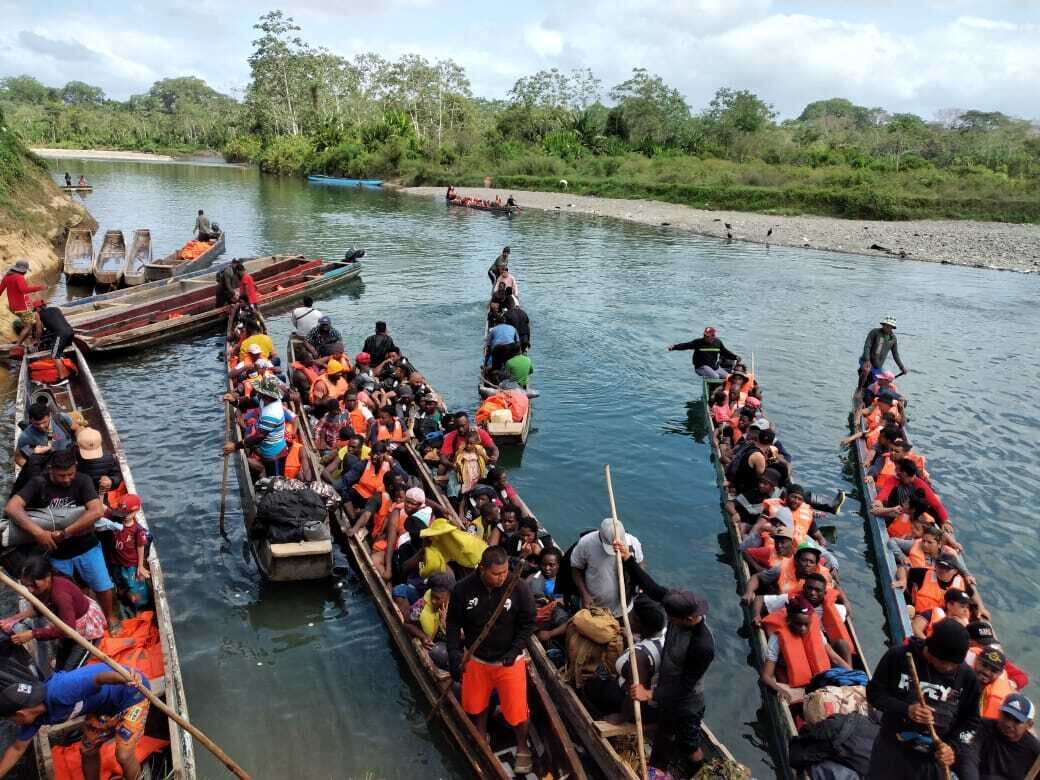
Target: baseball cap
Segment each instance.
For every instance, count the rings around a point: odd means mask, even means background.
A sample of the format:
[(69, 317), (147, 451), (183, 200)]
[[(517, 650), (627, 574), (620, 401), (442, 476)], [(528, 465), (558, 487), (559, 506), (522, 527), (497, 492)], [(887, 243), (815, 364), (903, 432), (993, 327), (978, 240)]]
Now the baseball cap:
[(709, 606), (707, 600), (688, 590), (682, 589), (671, 589), (666, 593), (661, 602), (666, 613), (671, 617), (681, 618), (703, 616), (708, 614)]
[(420, 488), (416, 487), (412, 487), (407, 490), (405, 494), (406, 500), (416, 503), (425, 503), (426, 499), (424, 491)]
[(947, 603), (952, 603), (971, 604), (971, 599), (969, 595), (962, 590), (955, 588), (948, 588), (944, 595), (944, 601)]
[(935, 566), (947, 568), (956, 568), (957, 564), (955, 558), (951, 555), (947, 553), (938, 555), (935, 561)]
[(761, 401), (756, 397), (752, 396), (748, 396), (744, 404), (750, 408), (757, 409), (761, 407)]
[(248, 349), (248, 353), (252, 355), (260, 355), (263, 351), (262, 347), (258, 344), (255, 343), (250, 345)]
[(139, 496), (135, 494), (125, 494), (119, 500), (111, 512), (112, 516), (117, 517), (124, 517), (141, 509), (141, 500)]
[(77, 434), (76, 443), (79, 451), (79, 455), (85, 460), (92, 460), (101, 458), (103, 454), (102, 443), (102, 437), (99, 431), (93, 428), (82, 428)]
[(609, 555), (614, 555), (615, 551), (613, 545), (614, 538), (616, 538), (624, 543), (626, 537), (626, 533), (624, 528), (620, 521), (617, 522), (617, 535), (615, 536), (614, 518), (606, 518), (601, 521), (599, 529), (599, 539), (605, 552)]
[(977, 656), (977, 661), (999, 672), (1004, 670), (1006, 662), (1006, 656), (999, 648), (993, 647), (989, 647)]
[(988, 621), (980, 620), (970, 622), (967, 626), (967, 629), (970, 639), (974, 642), (981, 644), (987, 645), (996, 641), (995, 633), (992, 626)]
[(764, 431), (770, 430), (770, 422), (765, 418), (757, 418), (750, 426), (759, 430)]
[(0, 717), (9, 717), (19, 710), (38, 705), (44, 700), (46, 689), (44, 683), (22, 682), (17, 682), (0, 689)]
[(324, 315), (319, 318), (318, 325), (331, 325), (331, 319), (328, 315)]
[(781, 525), (769, 532), (774, 539), (779, 538), (785, 538), (793, 540), (794, 538), (793, 530), (789, 527), (784, 525)]
[(1012, 693), (1005, 698), (998, 712), (1005, 713), (1021, 723), (1035, 719), (1035, 706), (1027, 697), (1019, 693)]
[(355, 362), (359, 364), (369, 364), (371, 361), (371, 357), (369, 353), (363, 351), (358, 353), (355, 357)]
[(813, 540), (806, 539), (797, 546), (794, 556), (796, 558), (805, 551), (810, 551), (815, 554), (818, 561), (822, 554), (820, 547)]

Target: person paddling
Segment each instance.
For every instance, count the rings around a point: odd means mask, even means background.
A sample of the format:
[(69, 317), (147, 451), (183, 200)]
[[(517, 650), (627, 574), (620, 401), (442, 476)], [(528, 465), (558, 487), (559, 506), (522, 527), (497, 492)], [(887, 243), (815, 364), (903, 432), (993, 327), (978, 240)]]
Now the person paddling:
[(692, 361), (696, 373), (700, 376), (711, 379), (724, 379), (729, 376), (729, 372), (720, 364), (723, 359), (739, 363), (740, 358), (725, 347), (721, 340), (717, 336), (715, 327), (706, 327), (701, 338), (685, 342), (673, 344), (668, 347), (668, 351), (693, 351)]
[(887, 315), (880, 321), (880, 326), (869, 331), (866, 338), (860, 360), (860, 386), (864, 387), (878, 378), (884, 371), (884, 365), (890, 353), (903, 375), (909, 372), (904, 365), (899, 355), (896, 333), (896, 321), (893, 315)]

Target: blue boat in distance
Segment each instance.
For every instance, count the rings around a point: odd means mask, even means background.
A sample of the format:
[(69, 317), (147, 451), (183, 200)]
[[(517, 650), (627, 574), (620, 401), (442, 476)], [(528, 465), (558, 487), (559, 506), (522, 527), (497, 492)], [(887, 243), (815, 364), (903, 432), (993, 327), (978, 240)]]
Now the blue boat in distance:
[(321, 175), (309, 175), (308, 181), (319, 184), (334, 186), (375, 187), (379, 187), (383, 185), (383, 180), (377, 179), (362, 179), (344, 178)]

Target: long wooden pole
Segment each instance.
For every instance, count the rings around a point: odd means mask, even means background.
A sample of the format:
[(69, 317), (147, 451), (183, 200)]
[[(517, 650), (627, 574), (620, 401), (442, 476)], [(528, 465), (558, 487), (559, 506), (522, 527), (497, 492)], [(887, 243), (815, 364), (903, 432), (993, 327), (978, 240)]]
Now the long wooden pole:
[[(0, 570), (0, 581), (27, 601), (43, 616), (69, 638), (120, 675), (129, 683), (133, 683), (133, 677), (124, 667), (102, 651), (65, 623), (33, 594), (29, 590)], [(250, 780), (250, 776), (214, 742), (199, 729), (176, 712), (150, 690), (142, 686), (139, 690), (151, 703), (201, 743), (237, 777), (243, 780)]]
[[(523, 569), (523, 565), (518, 565), (512, 573), (504, 593), (488, 621), (484, 626), (474, 642), (465, 652), (461, 664), (463, 672), (466, 665), (486, 638), (504, 610), (506, 604), (519, 581)], [(442, 690), (427, 717), (427, 723), (435, 716), (451, 688), (450, 686)]]
[[(222, 537), (226, 535), (225, 524), (226, 497), (228, 478), (230, 457), (230, 453), (225, 453), (223, 457), (223, 472), (221, 486), (219, 512), (219, 532)], [(231, 418), (231, 407), (230, 402), (225, 401), (225, 419), (224, 436), (223, 441), (227, 443), (230, 432)]]
[[(635, 646), (629, 618), (622, 559), (615, 551), (616, 570), (624, 631), (629, 653), (629, 662), (634, 686), (639, 684), (638, 660), (635, 651)], [(644, 735), (642, 722), (641, 703), (637, 700), (633, 700), (638, 754), (642, 779), (647, 777), (647, 770)], [(622, 536), (615, 501), (609, 463), (605, 467), (605, 474), (613, 525), (614, 540), (625, 545), (625, 540)]]
[[(914, 687), (914, 691), (919, 705), (927, 707), (918, 674), (915, 661), (911, 654), (907, 652), (906, 656), (908, 664), (911, 681)], [(942, 743), (933, 724), (929, 724), (928, 728), (932, 739), (937, 750)], [(951, 773), (949, 767), (940, 763), (940, 767), (943, 773), (943, 777), (947, 780), (951, 780)]]

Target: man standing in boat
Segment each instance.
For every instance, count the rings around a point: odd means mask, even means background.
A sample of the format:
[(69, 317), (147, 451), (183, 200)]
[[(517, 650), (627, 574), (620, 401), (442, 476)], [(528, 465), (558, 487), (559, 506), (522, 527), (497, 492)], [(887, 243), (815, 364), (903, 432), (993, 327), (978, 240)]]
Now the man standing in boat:
[(203, 210), (199, 208), (194, 230), (199, 241), (205, 241), (214, 239), (218, 236), (212, 231), (212, 227), (209, 218), (205, 215)]
[(860, 385), (864, 387), (876, 379), (884, 370), (884, 365), (890, 353), (903, 375), (909, 372), (901, 360), (899, 354), (896, 333), (896, 321), (893, 315), (887, 315), (880, 321), (880, 326), (869, 331), (865, 341), (863, 350), (860, 360)]
[(692, 361), (696, 373), (700, 376), (711, 379), (724, 379), (729, 375), (728, 371), (721, 366), (721, 359), (739, 362), (740, 357), (729, 351), (717, 337), (715, 327), (706, 327), (702, 337), (688, 342), (673, 344), (668, 347), (668, 351), (693, 351)]
[[(461, 702), (464, 709), (473, 719), (480, 733), (486, 735), (492, 691), (497, 691), (502, 714), (515, 733), (517, 751), (513, 772), (519, 777), (532, 771), (532, 757), (528, 742), (528, 710), (525, 647), (535, 628), (536, 607), (526, 581), (517, 581), (511, 594), (506, 594), (510, 575), (508, 556), (503, 548), (495, 546), (484, 551), (477, 571), (458, 582), (452, 593), (447, 613), (447, 645), (452, 676), (462, 684)], [(479, 646), (474, 644), (501, 602), (503, 609)], [(473, 654), (463, 668), (464, 652), (471, 649)]]
[(67, 172), (65, 172), (64, 175), (65, 187), (72, 187), (72, 179), (71, 175)]

